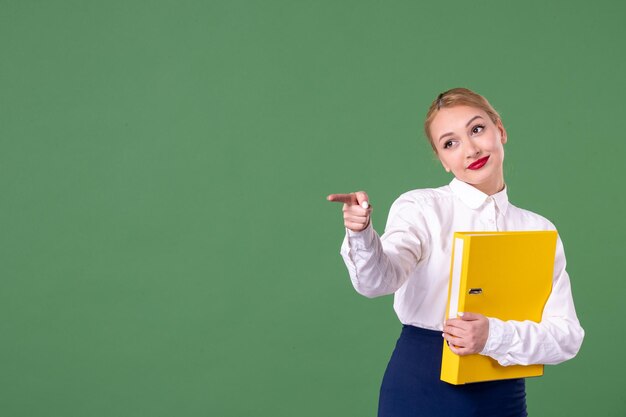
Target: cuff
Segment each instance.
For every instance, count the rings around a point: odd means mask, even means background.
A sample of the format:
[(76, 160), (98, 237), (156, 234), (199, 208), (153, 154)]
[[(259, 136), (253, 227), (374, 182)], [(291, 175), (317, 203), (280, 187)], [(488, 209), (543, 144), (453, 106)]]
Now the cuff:
[(503, 346), (507, 346), (511, 343), (513, 334), (507, 331), (506, 324), (501, 320), (496, 318), (488, 317), (489, 325), (489, 333), (486, 344), (480, 354), (493, 357), (495, 355), (503, 352), (498, 352)]
[(375, 233), (372, 226), (372, 221), (368, 225), (364, 230), (357, 232), (351, 230), (346, 228), (346, 236), (347, 236), (350, 248), (357, 249), (355, 250), (363, 249), (367, 249), (371, 247), (374, 240)]

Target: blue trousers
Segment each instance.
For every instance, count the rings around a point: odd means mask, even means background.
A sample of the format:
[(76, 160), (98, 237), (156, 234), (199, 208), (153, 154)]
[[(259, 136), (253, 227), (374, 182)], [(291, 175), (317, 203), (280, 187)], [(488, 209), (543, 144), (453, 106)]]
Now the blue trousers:
[(441, 361), (444, 342), (440, 332), (404, 325), (385, 373), (380, 391), (378, 415), (380, 417), (492, 417), (527, 417), (525, 383), (524, 379), (516, 379), (474, 383), (455, 386), (440, 380)]

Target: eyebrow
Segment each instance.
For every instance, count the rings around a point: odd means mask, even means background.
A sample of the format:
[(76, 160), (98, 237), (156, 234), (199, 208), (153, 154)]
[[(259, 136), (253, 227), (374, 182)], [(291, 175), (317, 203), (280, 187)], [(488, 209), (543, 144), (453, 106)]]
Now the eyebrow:
[[(482, 116), (478, 115), (477, 115), (473, 117), (466, 123), (465, 127), (468, 127), (474, 120), (478, 118), (482, 118)], [(449, 132), (440, 136), (439, 142), (445, 137), (451, 135), (453, 135), (453, 132)]]

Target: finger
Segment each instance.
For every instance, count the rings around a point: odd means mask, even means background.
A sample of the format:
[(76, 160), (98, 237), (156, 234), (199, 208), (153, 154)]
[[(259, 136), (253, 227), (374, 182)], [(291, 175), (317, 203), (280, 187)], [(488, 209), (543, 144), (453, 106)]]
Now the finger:
[(460, 319), (450, 319), (445, 322), (445, 326), (453, 327), (458, 329), (467, 330), (469, 326), (469, 323), (464, 321), (459, 318)]
[(444, 333), (444, 339), (446, 340), (447, 344), (454, 353), (458, 354), (466, 348), (463, 345), (463, 341), (460, 339), (452, 337), (450, 337), (450, 335)]
[(484, 316), (481, 314), (474, 313), (468, 312), (459, 312), (458, 315), (462, 321), (474, 321), (482, 319)]
[(471, 347), (467, 345), (467, 341), (461, 338), (457, 338), (450, 335), (446, 333), (443, 333), (443, 338), (449, 343), (447, 343), (453, 352), (459, 355), (465, 355), (475, 353), (471, 348)]
[(366, 224), (368, 221), (368, 217), (366, 216), (360, 216), (350, 215), (346, 214), (345, 216), (344, 214), (344, 221), (349, 221), (349, 222)]
[(453, 334), (447, 332), (443, 332), (442, 334), (445, 340), (446, 340), (450, 343), (454, 344), (456, 346), (465, 346), (464, 339)]
[(449, 344), (448, 343), (448, 348), (454, 353), (458, 355), (459, 355), (458, 350), (458, 349), (453, 346)]
[(343, 212), (348, 214), (349, 215), (354, 215), (359, 216), (366, 217), (370, 215), (370, 209), (364, 209), (360, 206), (358, 205), (352, 205), (344, 204), (343, 207)]
[(362, 191), (359, 191), (355, 193), (358, 204), (364, 208), (365, 209), (369, 208), (369, 198), (366, 192)]
[(349, 194), (332, 194), (327, 196), (327, 200), (333, 202), (339, 202), (351, 205), (359, 204), (357, 200), (356, 196), (353, 192)]
[(471, 352), (466, 348), (457, 346), (449, 345), (449, 347), (452, 351), (454, 353), (460, 356), (465, 356), (471, 354)]
[(456, 337), (464, 337), (467, 333), (465, 329), (463, 329), (451, 326), (445, 326), (443, 330), (445, 334), (446, 333)]
[(483, 349), (479, 349), (475, 344), (463, 339), (451, 341), (450, 340), (449, 345), (455, 349), (455, 353), (462, 356), (472, 354), (478, 353)]
[(359, 232), (365, 230), (367, 224), (351, 222), (344, 222), (345, 227), (355, 232)]

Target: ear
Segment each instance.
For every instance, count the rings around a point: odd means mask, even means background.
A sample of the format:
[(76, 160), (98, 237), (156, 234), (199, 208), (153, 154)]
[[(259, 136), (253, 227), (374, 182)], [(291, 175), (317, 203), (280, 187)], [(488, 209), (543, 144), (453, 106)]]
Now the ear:
[(501, 120), (498, 120), (496, 124), (496, 126), (501, 135), (501, 143), (504, 144), (507, 142), (507, 133), (503, 125)]

